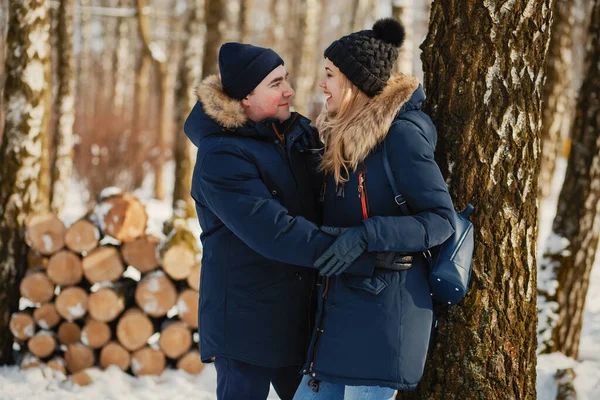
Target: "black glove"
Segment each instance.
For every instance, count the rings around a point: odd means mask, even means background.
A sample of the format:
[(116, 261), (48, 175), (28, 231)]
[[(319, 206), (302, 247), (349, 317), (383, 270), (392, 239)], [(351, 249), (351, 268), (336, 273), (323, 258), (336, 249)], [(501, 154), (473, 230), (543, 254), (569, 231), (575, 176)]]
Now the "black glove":
[(334, 235), (339, 235), (335, 242), (317, 259), (314, 265), (320, 272), (320, 274), (326, 276), (339, 275), (349, 268), (352, 264), (367, 248), (367, 236), (366, 227), (362, 226), (347, 228), (341, 228), (321, 227), (321, 231)]

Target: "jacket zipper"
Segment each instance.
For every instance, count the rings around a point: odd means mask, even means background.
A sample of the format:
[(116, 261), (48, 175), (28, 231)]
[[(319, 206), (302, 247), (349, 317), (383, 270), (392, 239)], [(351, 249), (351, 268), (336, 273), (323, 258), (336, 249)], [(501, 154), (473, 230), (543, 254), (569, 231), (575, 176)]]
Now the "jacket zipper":
[[(316, 331), (317, 329), (317, 337), (314, 346), (313, 345), (312, 360), (309, 366), (308, 373), (312, 373), (313, 368), (320, 337), (324, 330), (317, 326)], [(320, 323), (323, 320), (325, 311), (325, 301), (327, 297), (329, 286), (329, 277), (327, 277), (325, 283), (325, 287), (324, 291), (322, 295), (323, 301), (323, 314)], [(315, 375), (313, 372), (312, 376), (314, 377)]]
[(369, 208), (368, 197), (366, 189), (366, 173), (359, 173), (358, 180), (358, 196), (361, 201), (363, 219), (369, 219)]
[[(358, 180), (358, 195), (361, 201), (361, 206), (363, 215), (363, 219), (369, 218), (369, 210), (368, 197), (366, 189), (366, 173), (359, 173)], [(313, 349), (312, 356), (312, 360), (309, 366), (308, 372), (315, 378), (315, 373), (312, 373), (317, 350), (319, 342), (320, 336), (324, 331), (321, 328), (317, 327), (317, 337)], [(323, 314), (321, 318), (321, 322), (324, 317), (325, 309), (325, 301), (327, 297), (329, 286), (329, 278), (330, 277), (326, 278), (325, 287), (324, 291), (322, 295), (323, 301)]]
[(272, 126), (273, 128), (275, 133), (278, 138), (282, 148), (285, 150), (285, 147), (284, 136), (281, 135), (278, 130), (275, 123), (273, 121)]

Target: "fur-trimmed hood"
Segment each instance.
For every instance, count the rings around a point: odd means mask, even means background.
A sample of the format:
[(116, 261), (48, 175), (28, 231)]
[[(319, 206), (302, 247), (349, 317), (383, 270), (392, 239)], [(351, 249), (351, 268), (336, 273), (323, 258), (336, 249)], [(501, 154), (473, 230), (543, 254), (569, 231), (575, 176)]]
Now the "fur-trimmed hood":
[[(421, 104), (425, 97), (421, 86), (416, 77), (411, 77), (400, 74), (393, 74), (383, 91), (369, 100), (366, 106), (352, 122), (344, 132), (339, 133), (343, 142), (344, 158), (350, 161), (353, 169), (367, 157), (385, 138), (393, 121), (401, 112), (420, 109)], [(324, 166), (328, 167), (326, 150)], [(326, 108), (321, 113), (327, 113)], [(324, 137), (326, 143), (328, 138)]]
[(207, 77), (202, 81), (196, 89), (198, 100), (202, 103), (204, 111), (208, 116), (227, 129), (234, 129), (244, 126), (248, 120), (243, 108), (241, 101), (232, 98), (226, 95), (223, 88), (220, 76), (215, 74)]
[(246, 126), (249, 120), (245, 114), (240, 101), (228, 97), (223, 91), (221, 81), (219, 75), (213, 75), (204, 79), (195, 90), (198, 100), (187, 119), (184, 126), (184, 131), (191, 141), (197, 146), (204, 137), (225, 130), (232, 130), (238, 131), (242, 136), (245, 133), (251, 133), (249, 129), (239, 129)]

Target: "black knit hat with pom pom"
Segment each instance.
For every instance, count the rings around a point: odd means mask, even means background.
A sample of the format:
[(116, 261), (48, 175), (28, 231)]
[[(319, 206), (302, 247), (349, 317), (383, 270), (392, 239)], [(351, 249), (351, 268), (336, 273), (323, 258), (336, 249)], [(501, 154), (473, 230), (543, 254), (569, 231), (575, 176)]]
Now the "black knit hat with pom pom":
[(377, 20), (372, 30), (365, 30), (349, 34), (335, 41), (325, 50), (324, 55), (328, 59), (341, 70), (351, 82), (371, 98), (381, 92), (389, 79), (405, 35), (403, 26), (397, 20), (390, 18)]

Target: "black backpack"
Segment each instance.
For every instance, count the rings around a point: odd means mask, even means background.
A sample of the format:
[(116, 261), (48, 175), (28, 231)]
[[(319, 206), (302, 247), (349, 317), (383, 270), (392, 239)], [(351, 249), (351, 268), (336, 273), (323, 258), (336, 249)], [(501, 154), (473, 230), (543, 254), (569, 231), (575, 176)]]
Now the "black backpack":
[[(455, 231), (445, 242), (440, 245), (428, 250), (423, 253), (429, 263), (429, 285), (433, 299), (446, 304), (456, 304), (465, 296), (469, 286), (472, 267), (472, 259), (474, 248), (474, 231), (472, 223), (468, 219), (474, 208), (470, 203), (461, 213), (453, 212)], [(388, 160), (385, 140), (383, 146), (383, 158), (384, 168), (395, 197), (395, 201), (403, 215), (411, 215), (403, 195), (399, 192)], [(413, 117), (408, 113), (403, 113), (399, 119), (414, 124), (423, 136), (425, 131), (420, 124), (422, 123), (418, 117)]]

